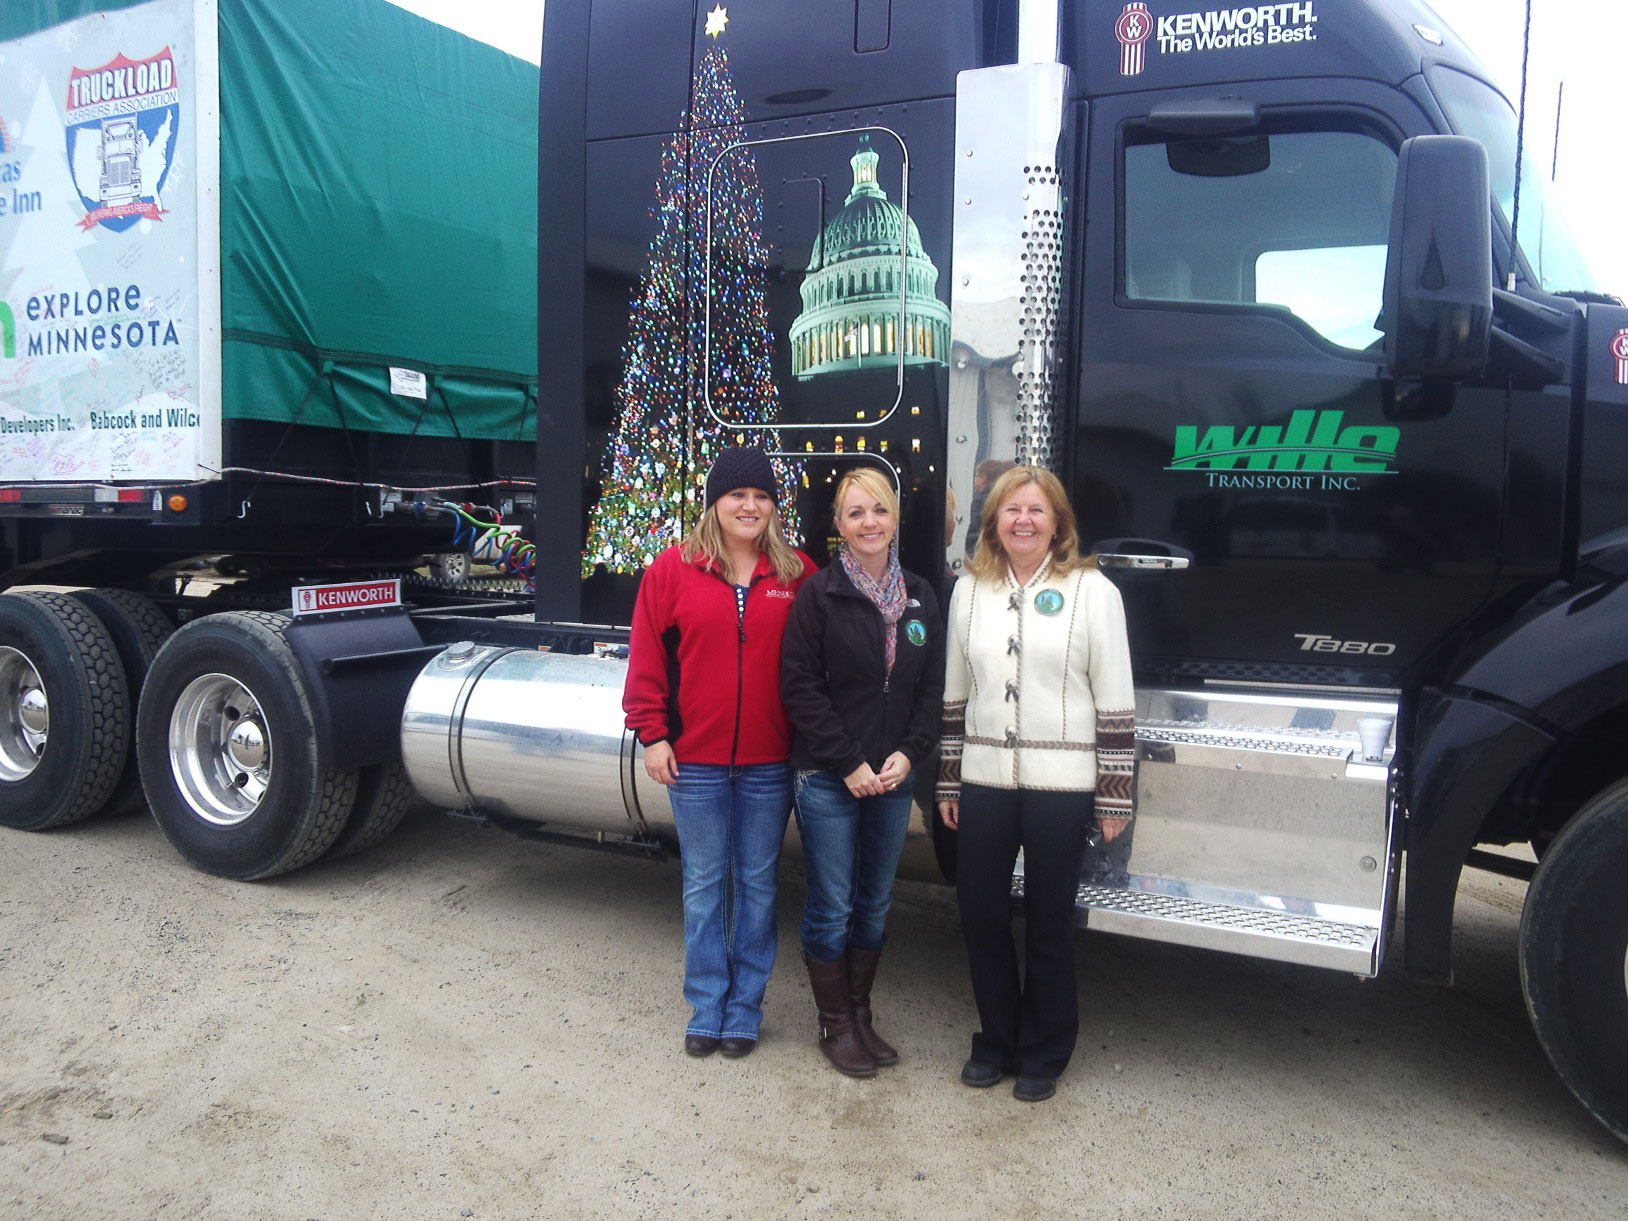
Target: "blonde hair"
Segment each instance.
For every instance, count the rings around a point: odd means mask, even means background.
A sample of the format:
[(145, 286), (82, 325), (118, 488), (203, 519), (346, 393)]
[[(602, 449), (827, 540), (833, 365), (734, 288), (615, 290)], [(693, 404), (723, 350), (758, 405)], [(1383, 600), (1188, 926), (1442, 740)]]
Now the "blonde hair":
[(846, 472), (838, 482), (832, 504), (833, 523), (839, 523), (844, 499), (849, 490), (856, 489), (873, 497), (885, 507), (894, 520), (896, 533), (900, 518), (900, 504), (891, 481), (876, 467), (867, 465), (855, 467)]
[(990, 487), (983, 505), (976, 548), (967, 563), (967, 569), (978, 580), (997, 581), (1004, 576), (1008, 561), (997, 532), (1000, 506), (1018, 489), (1029, 484), (1035, 484), (1049, 501), (1057, 523), (1057, 531), (1050, 544), (1050, 558), (1056, 575), (1065, 575), (1079, 568), (1095, 566), (1094, 556), (1082, 557), (1079, 553), (1079, 540), (1076, 518), (1062, 484), (1050, 471), (1035, 466), (1014, 466), (1001, 474)]
[[(771, 503), (767, 524), (757, 540), (757, 549), (768, 556), (776, 576), (781, 583), (790, 583), (804, 573), (804, 561), (786, 539), (778, 506)], [(704, 557), (709, 567), (724, 568), (725, 542), (716, 503), (706, 509), (694, 528), (680, 543), (680, 556), (688, 564), (700, 557)]]

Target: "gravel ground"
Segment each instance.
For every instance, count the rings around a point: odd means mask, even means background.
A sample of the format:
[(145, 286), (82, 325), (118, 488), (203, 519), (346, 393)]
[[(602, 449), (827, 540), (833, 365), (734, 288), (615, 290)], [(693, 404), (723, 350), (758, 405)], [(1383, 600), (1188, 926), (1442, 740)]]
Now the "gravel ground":
[(822, 1066), (794, 938), (803, 884), (794, 864), (783, 870), (781, 948), (759, 1051), (741, 1062), (683, 1056), (678, 867), (531, 843), (423, 809), (371, 854), (248, 886), (188, 870), (144, 817), (92, 823), (44, 835), (0, 831), (7, 861), (0, 883), (0, 1217), (74, 1217), (946, 1216), (1048, 1214), (1247, 1218), (1376, 1215), (1628, 1217), (1628, 1150), (1594, 1125), (1553, 1076), (1525, 1022), (1513, 949), (1522, 885), (1477, 874), (1460, 904), (1459, 987), (1447, 991), (1408, 983), (1390, 966), (1378, 981), (1096, 935), (1079, 939), (1084, 1027), (1079, 1054), (1053, 1102), (1024, 1106), (1004, 1088), (973, 1092), (955, 1082), (973, 1015), (950, 893), (902, 882), (877, 995), (879, 1022), (905, 1059), (873, 1081), (847, 1080)]

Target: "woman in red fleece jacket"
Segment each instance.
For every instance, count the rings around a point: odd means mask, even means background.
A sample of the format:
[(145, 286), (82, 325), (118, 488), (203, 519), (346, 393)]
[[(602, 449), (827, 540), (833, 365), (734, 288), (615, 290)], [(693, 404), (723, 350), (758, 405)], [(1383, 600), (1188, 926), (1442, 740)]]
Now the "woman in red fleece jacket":
[(797, 591), (813, 564), (783, 538), (774, 472), (766, 454), (756, 448), (725, 450), (706, 477), (704, 516), (682, 543), (661, 553), (643, 575), (634, 613), (624, 711), (644, 750), (644, 767), (654, 781), (668, 786), (680, 840), (685, 924), (685, 1000), (694, 1008), (683, 1045), (690, 1055), (745, 1056), (755, 1048), (762, 1017), (762, 1001), (776, 950), (775, 906), (778, 861), (791, 802), (790, 727), (778, 693), (782, 633)]

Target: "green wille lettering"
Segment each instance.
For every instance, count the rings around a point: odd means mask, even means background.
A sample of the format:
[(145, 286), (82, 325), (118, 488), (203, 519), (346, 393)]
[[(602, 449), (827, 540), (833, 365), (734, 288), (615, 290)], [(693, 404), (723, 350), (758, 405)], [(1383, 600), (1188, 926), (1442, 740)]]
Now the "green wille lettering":
[(0, 301), (0, 357), (7, 358), (15, 358), (15, 319), (13, 313), (8, 304)]
[(1201, 435), (1197, 425), (1179, 425), (1175, 428), (1172, 458), (1166, 470), (1224, 470), (1325, 471), (1384, 473), (1395, 458), (1401, 430), (1393, 426), (1344, 425), (1343, 410), (1295, 410), (1284, 426), (1255, 426), (1209, 425)]

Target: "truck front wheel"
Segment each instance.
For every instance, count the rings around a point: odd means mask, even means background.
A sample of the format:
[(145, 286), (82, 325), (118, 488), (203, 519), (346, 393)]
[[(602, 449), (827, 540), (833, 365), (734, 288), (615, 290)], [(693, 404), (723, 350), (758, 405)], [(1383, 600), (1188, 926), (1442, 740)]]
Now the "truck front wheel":
[(1628, 779), (1607, 788), (1584, 807), (1545, 850), (1528, 892), (1521, 922), (1519, 953), (1524, 996), (1539, 1041), (1565, 1084), (1603, 1125), (1628, 1142), (1628, 883)]
[(197, 869), (237, 880), (258, 880), (298, 868), (320, 857), (341, 834), (356, 797), (357, 771), (321, 767), (311, 709), (300, 670), (285, 637), (286, 618), (265, 612), (233, 612), (198, 619), (176, 631), (151, 665), (138, 707), (136, 743), (143, 785), (155, 820), (176, 849)]
[(124, 671), (108, 632), (88, 609), (61, 593), (27, 592), (0, 595), (0, 825), (26, 830), (43, 830), (87, 817), (101, 809), (112, 795), (125, 760), (131, 703)]

